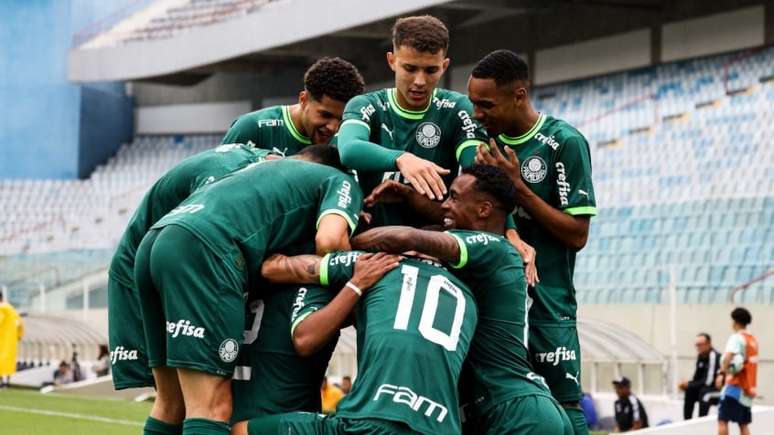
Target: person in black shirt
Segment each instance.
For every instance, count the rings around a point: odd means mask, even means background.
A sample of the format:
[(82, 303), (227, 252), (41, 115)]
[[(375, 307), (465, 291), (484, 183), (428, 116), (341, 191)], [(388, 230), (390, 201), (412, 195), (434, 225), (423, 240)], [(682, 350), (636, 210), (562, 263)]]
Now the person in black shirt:
[(710, 394), (718, 391), (714, 384), (714, 381), (720, 369), (720, 354), (712, 348), (711, 339), (710, 335), (706, 333), (699, 333), (696, 338), (695, 345), (698, 353), (695, 371), (692, 380), (682, 382), (679, 386), (681, 390), (685, 391), (684, 408), (684, 419), (687, 420), (692, 418), (695, 403), (699, 401), (699, 417), (706, 416), (712, 403), (711, 399), (716, 399)]
[(648, 418), (645, 409), (640, 400), (631, 393), (631, 383), (629, 379), (624, 376), (613, 381), (618, 399), (615, 403), (615, 409), (616, 431), (621, 432), (640, 429), (648, 427)]

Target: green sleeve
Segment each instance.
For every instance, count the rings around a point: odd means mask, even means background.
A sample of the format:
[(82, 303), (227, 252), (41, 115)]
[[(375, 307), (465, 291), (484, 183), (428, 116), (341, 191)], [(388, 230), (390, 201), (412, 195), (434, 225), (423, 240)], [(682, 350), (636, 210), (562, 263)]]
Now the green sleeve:
[(562, 145), (558, 153), (555, 165), (557, 174), (556, 195), (560, 203), (560, 208), (566, 213), (572, 215), (582, 215), (593, 216), (597, 214), (594, 191), (592, 182), (590, 153), (588, 143), (581, 135), (569, 137)]
[(293, 309), (291, 317), (291, 337), (296, 327), (307, 317), (316, 311), (322, 308), (326, 305), (334, 298), (335, 294), (324, 287), (316, 286), (305, 286), (299, 288), (294, 299)]
[(354, 272), (354, 266), (357, 259), (364, 251), (341, 251), (327, 254), (322, 258), (320, 266), (320, 284), (324, 286), (329, 286), (335, 288), (343, 286), (352, 276)]
[(501, 259), (505, 257), (505, 252), (510, 246), (510, 242), (503, 237), (493, 234), (479, 231), (457, 230), (449, 230), (446, 233), (454, 237), (459, 245), (460, 255), (459, 263), (451, 265), (454, 268), (468, 271), (475, 274), (479, 273), (485, 275), (495, 270), (500, 263)]
[(351, 176), (341, 173), (327, 178), (321, 187), (321, 202), (318, 210), (317, 225), (318, 227), (323, 216), (330, 214), (336, 214), (341, 216), (346, 220), (352, 233), (357, 226), (362, 205), (363, 197), (362, 193), (358, 185)]
[(517, 227), (515, 221), (512, 214), (509, 214), (506, 219), (506, 230), (517, 230)]
[(245, 114), (235, 120), (223, 138), (221, 144), (228, 144), (241, 143), (246, 144), (249, 142), (255, 143), (258, 135), (257, 127), (257, 123), (252, 120), (251, 114)]
[(379, 116), (373, 104), (367, 96), (361, 95), (350, 100), (346, 105), (341, 126), (338, 133), (338, 147), (342, 163), (348, 168), (366, 171), (390, 171), (396, 169), (396, 160), (404, 151), (387, 148), (370, 141), (372, 127), (378, 127), (380, 123)]
[(459, 121), (459, 126), (456, 130), (455, 142), (455, 153), (457, 160), (461, 167), (465, 168), (470, 166), (474, 163), (478, 145), (483, 143), (488, 145), (489, 137), (485, 129), (477, 122), (472, 118), (473, 110), (473, 106), (469, 99), (464, 96), (458, 100), (457, 109), (458, 107), (457, 117)]

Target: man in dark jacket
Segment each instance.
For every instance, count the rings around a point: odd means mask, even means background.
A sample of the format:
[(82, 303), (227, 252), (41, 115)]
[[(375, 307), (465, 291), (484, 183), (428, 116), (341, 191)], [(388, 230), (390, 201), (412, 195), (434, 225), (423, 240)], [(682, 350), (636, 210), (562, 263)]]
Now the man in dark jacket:
[(615, 403), (616, 432), (623, 432), (641, 429), (649, 427), (648, 418), (646, 411), (641, 401), (635, 395), (631, 393), (631, 381), (626, 377), (621, 377), (614, 380), (613, 383), (618, 399)]
[(678, 386), (685, 392), (684, 407), (684, 419), (687, 420), (692, 418), (695, 403), (699, 401), (699, 417), (706, 416), (712, 403), (711, 399), (717, 399), (711, 394), (717, 392), (714, 382), (720, 368), (720, 354), (712, 346), (710, 334), (705, 333), (701, 333), (696, 336), (695, 345), (698, 354), (695, 371), (692, 380), (688, 381), (684, 381)]

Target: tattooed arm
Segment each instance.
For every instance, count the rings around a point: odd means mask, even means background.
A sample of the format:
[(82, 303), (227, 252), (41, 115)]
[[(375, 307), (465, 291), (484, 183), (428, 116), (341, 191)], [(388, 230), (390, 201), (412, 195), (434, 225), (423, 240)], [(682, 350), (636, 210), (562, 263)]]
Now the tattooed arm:
[(268, 258), (263, 262), (261, 272), (264, 278), (271, 283), (284, 284), (315, 284), (319, 283), (320, 277), (320, 265), (322, 257), (314, 255), (301, 255), (289, 257), (281, 254), (274, 254)]
[(369, 251), (379, 251), (391, 253), (401, 253), (414, 250), (446, 261), (457, 265), (460, 259), (460, 247), (454, 236), (442, 232), (421, 230), (410, 227), (398, 226), (386, 226), (372, 229), (361, 234), (352, 239), (351, 242), (354, 248)]

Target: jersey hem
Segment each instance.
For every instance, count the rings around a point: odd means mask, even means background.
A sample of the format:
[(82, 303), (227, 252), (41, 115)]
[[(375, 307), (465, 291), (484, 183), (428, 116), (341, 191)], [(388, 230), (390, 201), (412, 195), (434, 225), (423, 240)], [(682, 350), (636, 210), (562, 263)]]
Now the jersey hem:
[(220, 368), (215, 368), (210, 365), (192, 362), (184, 361), (179, 360), (167, 359), (165, 365), (171, 367), (179, 368), (190, 369), (201, 371), (212, 374), (218, 376), (227, 377), (231, 377), (233, 374), (233, 368), (225, 370)]
[(318, 229), (321, 221), (323, 217), (327, 215), (334, 214), (340, 216), (345, 219), (348, 224), (350, 228), (350, 237), (354, 232), (357, 226), (356, 224), (347, 213), (341, 210), (337, 209), (329, 209), (322, 212), (318, 218), (316, 224), (316, 229)]
[(534, 319), (530, 318), (530, 329), (536, 329), (534, 327), (543, 327), (566, 328), (577, 328), (577, 319), (565, 320), (548, 320)]
[(582, 215), (595, 216), (597, 215), (597, 211), (596, 207), (590, 206), (582, 206), (578, 207), (574, 207), (568, 208), (563, 210), (564, 213), (574, 216)]
[(371, 129), (369, 124), (361, 120), (357, 119), (347, 119), (341, 123), (340, 129), (346, 125), (349, 124), (357, 125), (361, 126), (365, 128), (370, 132)]
[(371, 413), (367, 416), (359, 415), (354, 415), (351, 413), (346, 411), (340, 412), (340, 411), (335, 414), (338, 418), (339, 417), (356, 420), (367, 420), (372, 419), (379, 420), (383, 420), (391, 422), (395, 422), (406, 425), (411, 429), (421, 434), (428, 434), (434, 432), (423, 430), (426, 428), (418, 428), (414, 425), (409, 422), (399, 419), (398, 419), (393, 416), (377, 412)]
[(454, 234), (447, 231), (446, 233), (453, 237), (456, 241), (459, 247), (459, 261), (455, 264), (450, 264), (452, 268), (457, 269), (461, 269), (467, 264), (468, 260), (468, 254), (466, 245), (460, 237)]
[(541, 391), (534, 391), (536, 392), (513, 393), (505, 395), (497, 399), (493, 399), (489, 401), (486, 406), (479, 406), (473, 405), (479, 414), (484, 415), (492, 411), (495, 407), (504, 403), (512, 400), (530, 396), (541, 396), (549, 398), (553, 400), (558, 400), (552, 396), (549, 392)]

